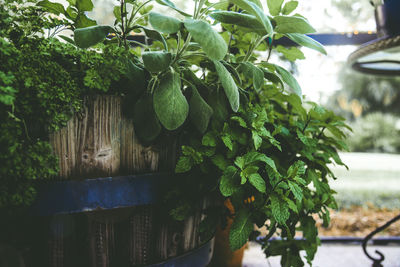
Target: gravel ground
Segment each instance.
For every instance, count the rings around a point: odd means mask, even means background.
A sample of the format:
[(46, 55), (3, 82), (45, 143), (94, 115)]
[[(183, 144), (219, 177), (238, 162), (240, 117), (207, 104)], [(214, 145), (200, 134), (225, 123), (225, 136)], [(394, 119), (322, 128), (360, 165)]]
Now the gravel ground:
[[(326, 244), (319, 248), (313, 263), (313, 267), (365, 267), (372, 266), (372, 261), (369, 260), (363, 252), (361, 246), (355, 245), (336, 245)], [(280, 267), (280, 257), (273, 257), (266, 259), (260, 247), (257, 243), (251, 242), (246, 250), (245, 250), (243, 262), (243, 267)], [(383, 262), (383, 267), (400, 267), (400, 246), (369, 246), (368, 251), (374, 256), (373, 252), (377, 249), (385, 255), (385, 259)]]

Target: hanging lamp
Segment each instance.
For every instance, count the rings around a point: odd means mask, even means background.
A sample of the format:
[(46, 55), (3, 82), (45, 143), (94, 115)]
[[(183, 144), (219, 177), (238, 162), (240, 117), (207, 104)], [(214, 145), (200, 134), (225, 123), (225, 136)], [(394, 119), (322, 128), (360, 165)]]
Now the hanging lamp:
[(362, 45), (348, 57), (348, 62), (352, 67), (352, 68), (360, 72), (379, 75), (400, 75), (400, 0), (375, 0), (370, 2), (375, 6), (375, 18), (377, 26), (377, 34), (378, 38)]

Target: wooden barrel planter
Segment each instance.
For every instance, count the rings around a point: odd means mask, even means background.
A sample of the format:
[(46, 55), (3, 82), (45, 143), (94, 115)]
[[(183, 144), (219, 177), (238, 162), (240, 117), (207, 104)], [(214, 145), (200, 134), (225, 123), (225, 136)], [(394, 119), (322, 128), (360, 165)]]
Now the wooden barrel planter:
[(51, 135), (50, 140), (60, 165), (59, 181), (43, 184), (40, 188), (37, 200), (31, 209), (37, 233), (33, 239), (35, 243), (25, 258), (25, 266), (67, 267), (72, 266), (110, 267), (139, 266), (206, 266), (211, 258), (214, 243), (209, 240), (201, 240), (198, 229), (202, 216), (202, 211), (207, 205), (207, 199), (200, 199), (193, 216), (182, 222), (175, 221), (165, 216), (160, 203), (163, 199), (164, 189), (172, 175), (176, 160), (176, 142), (171, 141), (158, 146), (145, 147), (140, 144), (135, 134), (132, 121), (123, 117), (121, 110), (121, 98), (113, 96), (93, 96), (86, 99), (84, 110), (69, 121), (66, 127)]

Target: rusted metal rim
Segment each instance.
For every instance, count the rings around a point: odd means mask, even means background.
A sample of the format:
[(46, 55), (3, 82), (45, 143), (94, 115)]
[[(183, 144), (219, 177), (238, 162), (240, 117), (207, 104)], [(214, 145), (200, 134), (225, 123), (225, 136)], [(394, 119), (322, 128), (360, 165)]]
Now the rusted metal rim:
[(149, 174), (145, 174), (115, 177), (111, 177), (92, 179), (88, 179), (77, 181), (72, 180), (64, 181), (53, 181), (40, 184), (38, 191), (37, 198), (29, 211), (30, 215), (48, 216), (56, 214), (68, 214), (93, 211), (105, 210), (152, 204), (156, 203), (162, 200), (163, 194), (168, 183), (170, 183), (175, 174), (167, 173), (153, 173)]
[(207, 242), (203, 245), (198, 248), (188, 252), (180, 256), (158, 263), (146, 266), (149, 267), (202, 267), (207, 266), (210, 262), (213, 254), (214, 244), (214, 238), (213, 238)]

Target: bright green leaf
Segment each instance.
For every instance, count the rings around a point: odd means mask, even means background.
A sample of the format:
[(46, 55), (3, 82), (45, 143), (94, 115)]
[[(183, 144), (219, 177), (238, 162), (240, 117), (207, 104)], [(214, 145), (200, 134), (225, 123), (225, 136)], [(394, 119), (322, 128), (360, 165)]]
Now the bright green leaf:
[(235, 82), (230, 74), (223, 64), (218, 61), (213, 61), (214, 64), (221, 83), (233, 111), (237, 112), (239, 108), (239, 92)]
[(171, 130), (175, 130), (184, 123), (188, 115), (189, 110), (189, 106), (187, 101), (181, 90), (180, 79), (179, 74), (169, 72), (162, 77), (159, 85), (156, 89), (154, 93), (154, 109), (161, 123), (166, 129)]
[(311, 38), (306, 35), (298, 33), (289, 33), (285, 35), (293, 41), (300, 45), (308, 48), (313, 49), (322, 53), (322, 54), (327, 55), (327, 53), (322, 44)]
[(168, 34), (172, 34), (178, 32), (181, 28), (183, 24), (181, 21), (173, 17), (167, 16), (164, 15), (156, 12), (150, 12), (149, 15), (149, 21), (153, 28), (158, 31), (164, 33)]
[(274, 16), (279, 15), (280, 11), (281, 11), (282, 5), (284, 0), (267, 0), (267, 5), (271, 15)]
[(90, 11), (92, 10), (94, 6), (93, 5), (92, 1), (90, 0), (76, 0), (76, 6), (79, 12)]
[(253, 130), (252, 133), (252, 137), (255, 149), (258, 150), (260, 147), (262, 143), (262, 139), (258, 134), (257, 132)]
[(217, 60), (221, 60), (226, 56), (228, 47), (225, 41), (219, 33), (214, 30), (208, 22), (201, 20), (186, 19), (184, 22), (184, 25), (189, 32), (194, 38), (195, 41), (200, 44), (200, 45), (206, 54), (210, 59)]
[(78, 28), (76, 29), (89, 27), (97, 25), (96, 21), (87, 17), (85, 13), (78, 13), (75, 22), (75, 27)]
[(298, 201), (301, 201), (303, 197), (303, 191), (299, 185), (291, 181), (289, 181), (288, 184), (289, 187), (295, 197)]
[(201, 96), (195, 87), (194, 89), (193, 87), (192, 94), (192, 95), (189, 102), (189, 115), (191, 120), (195, 126), (200, 132), (200, 133), (204, 133), (207, 129), (210, 119), (213, 113), (212, 109)]
[(299, 59), (305, 59), (305, 57), (302, 51), (296, 47), (293, 47), (287, 48), (280, 45), (279, 44), (276, 48), (276, 51), (281, 53), (290, 61), (295, 61)]
[(266, 184), (264, 180), (259, 173), (254, 173), (250, 175), (248, 179), (249, 179), (249, 181), (259, 192), (264, 193), (266, 192)]
[(108, 26), (104, 26), (96, 25), (98, 26), (93, 26), (89, 27), (76, 29), (74, 32), (74, 40), (77, 46), (81, 48), (87, 48), (96, 44), (104, 40), (108, 34), (114, 31), (112, 27)]
[(290, 215), (289, 210), (288, 203), (282, 199), (278, 196), (274, 194), (270, 196), (271, 203), (271, 207), (273, 216), (278, 223), (282, 225), (285, 225)]
[(286, 3), (285, 4), (282, 10), (282, 14), (284, 15), (288, 15), (296, 9), (298, 5), (298, 1), (290, 1)]
[(276, 23), (275, 31), (279, 33), (285, 34), (288, 33), (300, 33), (304, 34), (309, 33), (313, 33), (317, 31), (311, 26), (307, 20), (301, 17), (297, 16), (275, 16), (274, 19)]
[(45, 8), (52, 13), (56, 15), (63, 14), (67, 13), (66, 12), (63, 5), (59, 3), (54, 3), (47, 0), (44, 0), (37, 3), (38, 6), (41, 6)]
[(239, 249), (244, 245), (245, 245), (248, 240), (250, 234), (253, 230), (253, 224), (251, 220), (251, 214), (248, 210), (242, 209), (236, 214), (229, 233), (229, 240), (230, 246), (232, 251)]
[(146, 69), (150, 72), (160, 72), (167, 69), (170, 65), (172, 60), (172, 56), (171, 53), (162, 51), (149, 51), (147, 52), (143, 52), (142, 55), (143, 62)]

